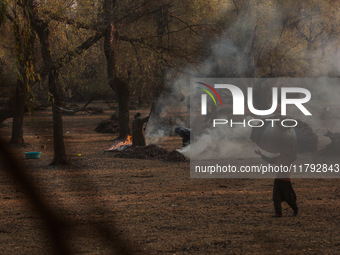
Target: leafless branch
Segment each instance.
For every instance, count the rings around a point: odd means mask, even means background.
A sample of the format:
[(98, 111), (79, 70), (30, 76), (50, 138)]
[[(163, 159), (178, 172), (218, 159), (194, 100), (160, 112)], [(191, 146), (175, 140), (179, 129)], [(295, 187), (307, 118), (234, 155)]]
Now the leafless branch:
[(185, 24), (193, 33), (198, 34), (198, 32), (196, 32), (196, 31), (192, 29), (191, 25), (190, 25), (184, 20), (183, 19), (172, 14), (169, 15), (169, 16), (174, 18)]
[(236, 0), (233, 0), (233, 3), (235, 7), (237, 15), (239, 15), (239, 10), (237, 5), (235, 1)]
[(140, 6), (128, 13), (127, 13), (122, 17), (118, 19), (114, 22), (116, 26), (121, 25), (124, 23), (125, 25), (130, 24), (136, 21), (145, 16), (151, 15), (152, 14), (157, 13), (162, 6), (168, 6), (168, 4), (167, 4), (160, 6), (156, 6), (154, 5), (158, 2), (156, 1), (144, 1), (144, 3)]
[(58, 14), (49, 12), (45, 12), (46, 15), (48, 15), (48, 18), (60, 22), (70, 25), (72, 25), (78, 28), (89, 30), (93, 30), (98, 32), (104, 30), (102, 29), (102, 25), (101, 23), (93, 24), (87, 24), (76, 20), (71, 18), (59, 16)]
[[(176, 33), (183, 31), (187, 29), (192, 29), (194, 27), (201, 27), (205, 25), (201, 24), (193, 24), (195, 25), (191, 25), (183, 27), (177, 30), (168, 31), (168, 32), (163, 35), (163, 36), (166, 35)], [(158, 35), (154, 35), (156, 36), (153, 36), (141, 38), (140, 39), (144, 40), (156, 38), (158, 37)]]
[(301, 30), (297, 23), (294, 24), (294, 25), (298, 33), (307, 41), (310, 39), (301, 31)]
[(105, 33), (101, 32), (97, 32), (96, 34), (90, 37), (80, 45), (73, 50), (71, 51), (67, 54), (61, 57), (56, 61), (55, 62), (54, 67), (58, 69), (65, 65), (64, 64), (69, 62), (75, 58), (76, 57), (80, 55), (92, 46), (97, 42), (103, 37)]
[[(74, 48), (74, 49), (63, 56), (59, 58), (54, 62), (53, 66), (58, 70), (78, 56), (80, 55), (87, 50), (97, 42), (103, 37), (105, 33), (97, 32), (96, 34), (90, 37), (80, 45)], [(41, 79), (46, 77), (47, 76), (49, 71), (45, 68), (44, 68), (38, 72), (40, 75)], [(37, 80), (33, 85), (37, 83), (39, 81)]]
[(7, 12), (5, 13), (7, 14), (5, 14), (9, 21), (10, 20), (13, 24), (15, 22), (13, 17)]
[(130, 42), (132, 46), (134, 49), (138, 65), (141, 73), (143, 72), (142, 65), (141, 67), (140, 61), (140, 57), (138, 53), (138, 51), (134, 43), (132, 42)]

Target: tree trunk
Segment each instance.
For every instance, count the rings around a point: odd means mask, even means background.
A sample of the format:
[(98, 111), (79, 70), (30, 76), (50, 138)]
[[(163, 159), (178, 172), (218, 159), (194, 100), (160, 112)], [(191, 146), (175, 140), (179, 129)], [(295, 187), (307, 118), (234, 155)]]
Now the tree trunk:
[(67, 160), (64, 142), (63, 131), (62, 112), (60, 107), (62, 106), (62, 102), (59, 89), (58, 82), (58, 74), (54, 67), (51, 67), (49, 73), (49, 91), (53, 96), (52, 102), (53, 122), (53, 128), (54, 150), (54, 156), (53, 160), (51, 164), (54, 165), (60, 165), (67, 164)]
[(49, 21), (40, 19), (35, 8), (38, 5), (35, 5), (33, 0), (26, 1), (31, 23), (39, 38), (41, 46), (41, 52), (43, 60), (45, 66), (44, 70), (48, 70), (48, 86), (51, 97), (52, 104), (53, 124), (54, 150), (54, 158), (51, 164), (58, 165), (67, 164), (67, 159), (65, 149), (63, 133), (62, 110), (61, 111), (62, 102), (59, 85), (58, 84), (58, 71), (66, 62), (70, 61), (91, 47), (95, 43), (103, 37), (103, 33), (99, 32), (90, 37), (66, 56), (59, 58), (57, 61), (53, 62), (52, 55), (50, 49), (49, 37), (50, 33), (49, 28)]
[(63, 126), (61, 109), (60, 109), (62, 102), (59, 89), (58, 82), (58, 74), (53, 64), (52, 56), (50, 51), (49, 36), (49, 32), (48, 23), (41, 20), (35, 15), (32, 20), (32, 24), (37, 32), (40, 42), (41, 46), (41, 52), (45, 67), (49, 72), (48, 79), (48, 83), (49, 93), (52, 95), (51, 100), (52, 104), (53, 124), (54, 155), (51, 165), (60, 165), (67, 164), (67, 160), (64, 142), (63, 133)]
[(11, 97), (0, 110), (0, 124), (1, 124), (7, 119), (13, 117), (14, 100), (13, 97)]
[(15, 98), (15, 104), (13, 118), (12, 131), (12, 135), (10, 141), (10, 143), (20, 145), (20, 144), (24, 144), (23, 131), (23, 125), (25, 109), (26, 93), (25, 83), (21, 80), (19, 79), (18, 78), (17, 83)]
[(129, 88), (127, 83), (118, 78), (116, 74), (115, 63), (115, 42), (116, 42), (114, 25), (112, 20), (115, 1), (109, 0), (104, 0), (104, 12), (105, 22), (107, 22), (108, 26), (104, 39), (104, 49), (107, 62), (107, 68), (108, 82), (110, 87), (114, 90), (117, 95), (118, 99), (118, 103), (119, 133), (119, 138), (126, 138), (130, 132), (129, 123)]
[(119, 116), (119, 137), (123, 138), (127, 137), (128, 134), (130, 134), (129, 119), (129, 89), (128, 84), (124, 82), (117, 78), (116, 78), (114, 83), (117, 90), (118, 101), (119, 109), (118, 118)]
[(14, 101), (15, 102), (13, 118), (12, 130), (12, 134), (11, 138), (10, 143), (20, 145), (24, 144), (23, 131), (23, 127), (25, 108), (26, 99), (27, 93), (27, 87), (30, 83), (30, 79), (27, 74), (31, 72), (30, 67), (29, 69), (33, 57), (35, 36), (29, 32), (31, 28), (27, 12), (25, 12), (25, 24), (27, 21), (27, 24), (19, 25), (19, 21), (17, 18), (13, 21), (14, 23), (15, 39), (15, 46), (17, 58), (17, 63), (20, 75), (17, 79), (17, 83)]
[[(159, 119), (160, 117), (160, 113), (163, 111), (164, 105), (160, 103), (161, 99), (161, 96), (166, 85), (166, 71), (165, 69), (162, 50), (160, 50), (159, 53), (158, 59), (159, 63), (159, 69), (154, 71), (157, 73), (155, 75), (160, 77), (160, 83), (158, 87), (157, 87), (154, 95), (154, 99), (157, 101), (156, 106), (151, 114), (153, 114), (153, 118), (155, 118)], [(165, 44), (164, 41), (164, 36), (167, 32), (168, 24), (168, 10), (169, 6), (165, 5), (161, 6), (158, 12), (155, 17), (156, 24), (157, 26), (158, 46), (160, 49), (167, 46)], [(168, 48), (170, 46), (168, 45), (167, 45)]]

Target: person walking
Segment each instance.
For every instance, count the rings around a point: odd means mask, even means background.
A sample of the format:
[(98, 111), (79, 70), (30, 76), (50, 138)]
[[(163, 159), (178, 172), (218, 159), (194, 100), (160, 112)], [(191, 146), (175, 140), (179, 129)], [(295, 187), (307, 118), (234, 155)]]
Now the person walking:
[[(293, 216), (297, 216), (299, 211), (297, 204), (296, 194), (293, 188), (290, 177), (290, 172), (289, 174), (285, 173), (278, 173), (277, 177), (274, 181), (273, 194), (273, 198), (275, 213), (274, 217), (282, 217), (282, 208), (281, 203), (285, 201), (293, 210)], [(271, 164), (281, 165), (288, 166), (294, 162), (297, 158), (296, 154), (294, 150), (290, 153), (280, 153), (279, 156), (271, 158), (263, 155), (259, 149), (254, 152), (262, 157), (262, 159)]]

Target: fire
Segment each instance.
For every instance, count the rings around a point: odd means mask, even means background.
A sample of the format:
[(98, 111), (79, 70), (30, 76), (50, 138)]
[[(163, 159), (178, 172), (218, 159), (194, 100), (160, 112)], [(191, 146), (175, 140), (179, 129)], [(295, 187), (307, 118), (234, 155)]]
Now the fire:
[(126, 139), (124, 141), (117, 143), (119, 144), (114, 145), (107, 150), (121, 150), (126, 148), (132, 145), (132, 136), (130, 135), (128, 135)]

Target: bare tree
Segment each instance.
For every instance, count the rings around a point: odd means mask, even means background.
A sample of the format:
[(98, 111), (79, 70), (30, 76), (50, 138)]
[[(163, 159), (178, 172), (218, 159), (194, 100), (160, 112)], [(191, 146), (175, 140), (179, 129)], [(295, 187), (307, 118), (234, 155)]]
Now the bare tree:
[(116, 67), (115, 46), (117, 41), (114, 21), (115, 13), (116, 0), (104, 0), (103, 6), (104, 12), (104, 21), (107, 26), (105, 35), (104, 40), (104, 50), (106, 58), (107, 64), (107, 68), (108, 82), (110, 87), (116, 92), (118, 99), (119, 111), (118, 109), (119, 129), (119, 138), (125, 138), (130, 133), (129, 122), (129, 89), (128, 84), (121, 79), (117, 77)]
[(90, 37), (79, 46), (72, 51), (54, 61), (51, 54), (50, 37), (49, 20), (45, 20), (39, 17), (37, 8), (38, 4), (33, 0), (25, 0), (30, 14), (30, 20), (33, 27), (38, 36), (41, 47), (41, 53), (44, 64), (44, 71), (42, 72), (48, 74), (48, 87), (51, 98), (52, 105), (53, 123), (54, 151), (54, 158), (51, 164), (58, 164), (56, 165), (66, 164), (67, 160), (64, 142), (63, 133), (62, 110), (61, 111), (62, 101), (60, 91), (60, 87), (58, 83), (58, 70), (67, 63), (85, 51), (103, 37), (103, 33), (97, 33), (93, 36)]

